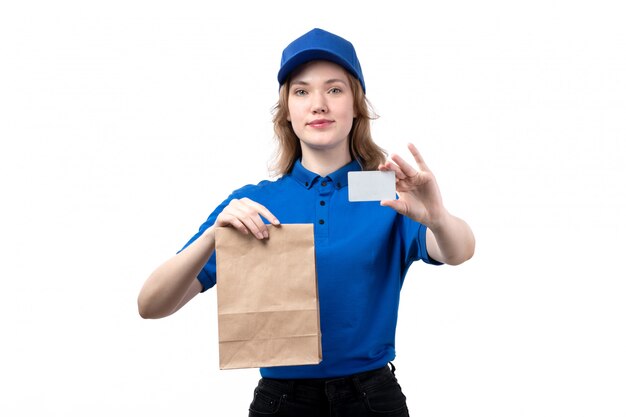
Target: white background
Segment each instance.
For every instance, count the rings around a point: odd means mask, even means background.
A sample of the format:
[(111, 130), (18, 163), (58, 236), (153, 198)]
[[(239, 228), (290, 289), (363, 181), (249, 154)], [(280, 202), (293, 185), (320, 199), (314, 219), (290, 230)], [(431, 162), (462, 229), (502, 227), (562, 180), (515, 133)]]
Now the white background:
[(406, 143), (413, 140), (437, 177), (448, 209), (469, 222), (478, 238), (474, 259), (458, 267), (413, 265), (403, 290), (397, 341), (397, 374), (415, 416), (603, 416), (626, 416), (626, 270), (624, 266), (626, 121), (626, 26), (617, 1), (445, 1), (411, 3), (409, 10), (388, 2), (282, 2), (128, 1), (4, 1), (0, 7), (0, 321), (0, 416), (170, 416), (245, 415), (259, 375), (257, 370), (218, 371), (215, 290), (203, 294), (174, 316), (159, 321), (141, 320), (136, 311), (136, 296), (148, 273), (182, 247), (217, 204), (235, 188), (264, 179), (273, 149), (271, 113), (279, 89), (275, 77), (284, 45), (314, 27), (322, 27), (354, 42), (364, 70), (369, 97), (380, 117), (373, 126), (376, 141), (386, 149), (409, 158)]

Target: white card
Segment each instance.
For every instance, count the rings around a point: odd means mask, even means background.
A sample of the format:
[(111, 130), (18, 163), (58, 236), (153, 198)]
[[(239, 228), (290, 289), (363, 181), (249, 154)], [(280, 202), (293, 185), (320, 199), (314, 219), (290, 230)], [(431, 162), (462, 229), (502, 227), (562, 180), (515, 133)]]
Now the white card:
[(352, 171), (348, 173), (348, 189), (350, 202), (367, 201), (393, 200), (396, 198), (395, 177), (395, 172), (391, 171)]

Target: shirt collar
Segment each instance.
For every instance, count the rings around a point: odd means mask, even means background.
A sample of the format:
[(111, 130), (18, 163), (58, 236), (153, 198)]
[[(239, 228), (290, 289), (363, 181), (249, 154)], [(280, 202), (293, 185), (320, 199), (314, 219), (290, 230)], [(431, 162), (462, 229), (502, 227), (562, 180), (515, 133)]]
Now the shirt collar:
[[(348, 172), (353, 171), (361, 171), (362, 167), (357, 160), (352, 160), (351, 162), (327, 176), (331, 179), (337, 188), (342, 188), (348, 185)], [(319, 175), (308, 170), (302, 165), (299, 159), (295, 163), (290, 175), (298, 182), (306, 188), (309, 189), (320, 176)]]
[(343, 167), (332, 173), (327, 176), (330, 177), (337, 188), (342, 188), (348, 186), (348, 172), (353, 171), (361, 171), (362, 169), (361, 165), (359, 164), (357, 160), (353, 160)]

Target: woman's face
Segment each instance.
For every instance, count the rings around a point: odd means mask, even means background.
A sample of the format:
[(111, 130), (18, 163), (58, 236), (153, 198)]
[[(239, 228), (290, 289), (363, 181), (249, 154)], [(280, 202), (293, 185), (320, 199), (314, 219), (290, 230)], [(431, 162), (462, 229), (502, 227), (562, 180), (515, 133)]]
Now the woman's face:
[(354, 97), (351, 89), (346, 71), (340, 66), (328, 61), (313, 61), (302, 66), (292, 74), (288, 97), (288, 118), (294, 131), (300, 140), (303, 149), (320, 150), (328, 151), (338, 149), (343, 151), (348, 150), (348, 137), (355, 117), (354, 108)]

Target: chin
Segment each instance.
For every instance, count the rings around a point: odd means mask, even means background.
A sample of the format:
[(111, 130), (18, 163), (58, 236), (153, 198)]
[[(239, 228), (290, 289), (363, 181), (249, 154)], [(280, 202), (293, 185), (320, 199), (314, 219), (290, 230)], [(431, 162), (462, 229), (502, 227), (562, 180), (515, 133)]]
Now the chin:
[(341, 140), (339, 141), (335, 139), (317, 139), (319, 140), (302, 141), (301, 140), (302, 144), (312, 149), (318, 150), (322, 150), (341, 149), (345, 147), (347, 148), (347, 140)]

